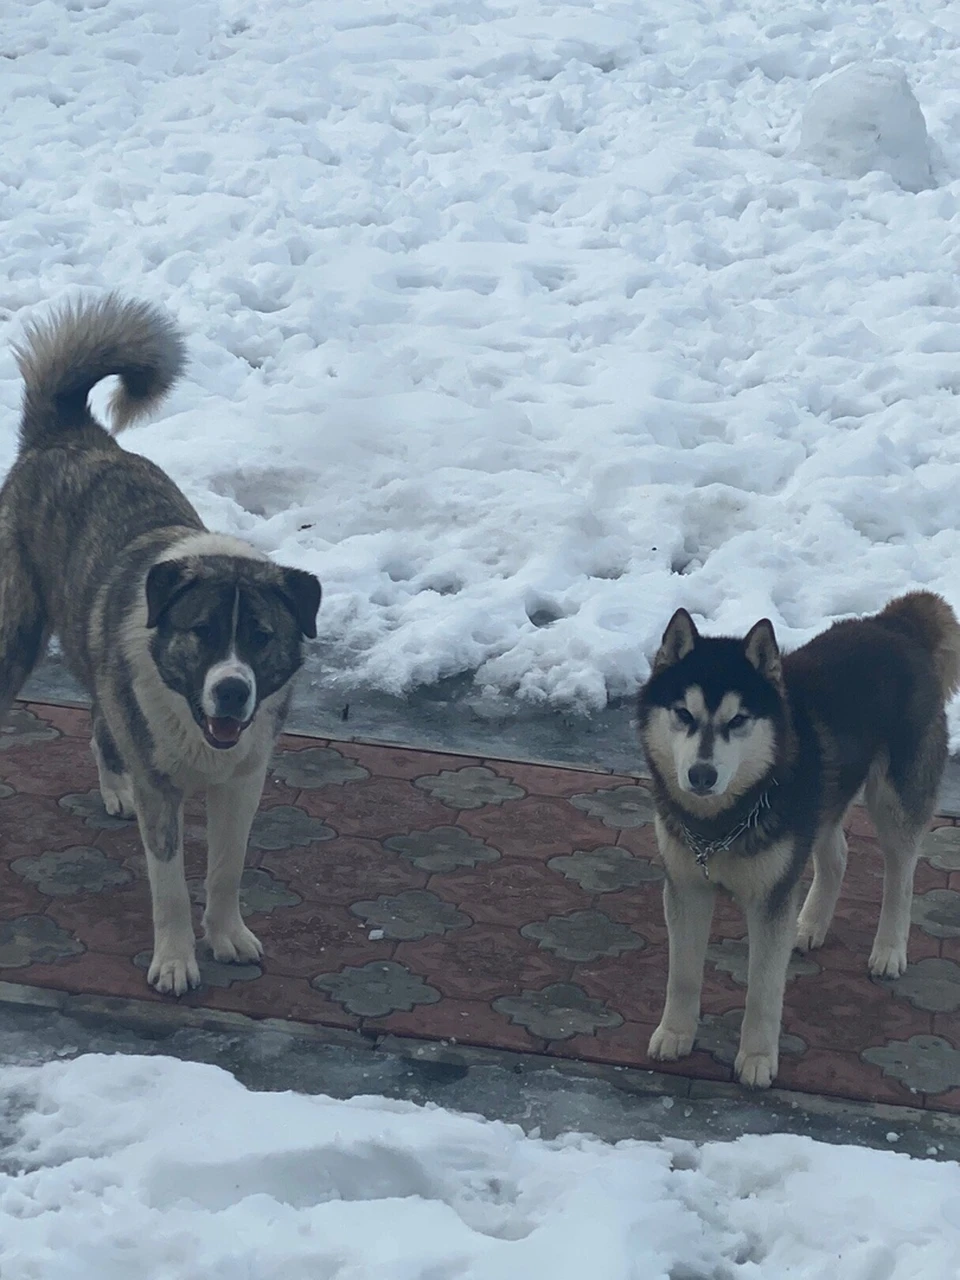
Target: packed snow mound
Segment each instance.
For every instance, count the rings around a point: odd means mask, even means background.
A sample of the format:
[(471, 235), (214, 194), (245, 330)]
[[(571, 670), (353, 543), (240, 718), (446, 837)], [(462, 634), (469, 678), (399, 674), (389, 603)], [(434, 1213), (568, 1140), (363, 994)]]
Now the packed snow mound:
[(843, 179), (858, 179), (873, 171), (886, 172), (905, 191), (918, 192), (932, 186), (932, 158), (924, 115), (902, 68), (890, 63), (862, 63), (843, 68), (815, 87), (802, 117), (800, 151), (830, 176)]
[(652, 1280), (737, 1277), (760, 1280), (955, 1280), (960, 1249), (960, 1172), (957, 1165), (776, 1135), (709, 1144), (624, 1142), (613, 1147), (577, 1134), (552, 1143), (528, 1138), (515, 1126), (360, 1095), (346, 1101), (284, 1093), (251, 1093), (219, 1068), (164, 1058), (91, 1056), (44, 1066), (0, 1068), (3, 1161), (0, 1165), (0, 1272), (5, 1280), (458, 1280)]

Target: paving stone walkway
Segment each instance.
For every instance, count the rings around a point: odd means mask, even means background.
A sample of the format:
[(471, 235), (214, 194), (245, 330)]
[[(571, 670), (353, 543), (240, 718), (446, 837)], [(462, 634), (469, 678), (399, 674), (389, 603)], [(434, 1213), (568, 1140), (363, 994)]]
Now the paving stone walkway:
[[(291, 736), (282, 740), (253, 831), (243, 894), (245, 915), (266, 946), (263, 964), (223, 965), (201, 956), (203, 986), (183, 1003), (366, 1032), (541, 1053), (563, 1058), (644, 1068), (646, 1043), (660, 1013), (666, 973), (666, 941), (650, 798), (643, 780), (593, 772)], [(148, 892), (136, 825), (107, 816), (99, 800), (86, 711), (67, 706), (20, 704), (0, 734), (0, 981), (78, 993), (160, 1001), (145, 983), (150, 937)], [(792, 961), (787, 993), (779, 1084), (784, 1088), (853, 1099), (960, 1112), (960, 829), (946, 817), (927, 838), (917, 877), (909, 971), (899, 982), (873, 982), (865, 972), (883, 884), (880, 854), (865, 815), (856, 811), (850, 825), (850, 863), (834, 929), (822, 952)], [(720, 902), (707, 968), (703, 1024), (694, 1055), (669, 1071), (698, 1079), (729, 1080), (745, 993), (746, 946), (742, 921), (732, 903)], [(186, 826), (188, 872), (198, 909), (203, 899), (203, 804), (190, 803)]]

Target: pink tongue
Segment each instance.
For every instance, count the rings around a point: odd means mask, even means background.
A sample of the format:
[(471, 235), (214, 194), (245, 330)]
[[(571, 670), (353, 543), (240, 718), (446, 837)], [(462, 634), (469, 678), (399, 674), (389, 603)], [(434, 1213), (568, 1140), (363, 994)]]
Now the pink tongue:
[(221, 743), (235, 743), (239, 738), (242, 728), (242, 723), (236, 719), (228, 718), (208, 718), (206, 722), (208, 732), (212, 738)]

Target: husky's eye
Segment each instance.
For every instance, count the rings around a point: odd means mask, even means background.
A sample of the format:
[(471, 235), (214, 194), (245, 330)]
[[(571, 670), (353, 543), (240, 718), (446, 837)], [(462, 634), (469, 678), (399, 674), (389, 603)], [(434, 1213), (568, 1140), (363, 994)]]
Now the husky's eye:
[(194, 635), (201, 643), (210, 643), (214, 641), (216, 637), (216, 629), (212, 623), (198, 623), (191, 628)]
[(255, 650), (261, 650), (269, 643), (272, 637), (272, 632), (262, 627), (256, 627), (250, 633), (249, 640), (251, 647)]
[(687, 728), (693, 727), (696, 723), (692, 714), (684, 707), (673, 707), (674, 714), (681, 725)]
[(728, 722), (726, 727), (728, 731), (734, 731), (743, 727), (749, 721), (749, 716), (743, 713), (738, 713)]

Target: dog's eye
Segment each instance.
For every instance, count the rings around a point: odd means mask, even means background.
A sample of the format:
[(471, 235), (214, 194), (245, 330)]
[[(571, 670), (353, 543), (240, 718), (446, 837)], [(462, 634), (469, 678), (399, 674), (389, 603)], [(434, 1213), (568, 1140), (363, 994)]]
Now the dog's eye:
[(272, 632), (262, 627), (256, 627), (251, 630), (249, 640), (251, 647), (256, 650), (263, 649), (270, 641), (272, 637)]
[(209, 623), (199, 623), (191, 628), (194, 635), (201, 643), (212, 643), (216, 637), (216, 630), (213, 624)]
[(726, 725), (728, 731), (734, 731), (743, 727), (748, 721), (749, 717), (743, 713), (738, 713)]
[(691, 713), (685, 707), (675, 707), (673, 709), (679, 723), (683, 726), (689, 728), (694, 726), (696, 722)]

